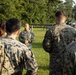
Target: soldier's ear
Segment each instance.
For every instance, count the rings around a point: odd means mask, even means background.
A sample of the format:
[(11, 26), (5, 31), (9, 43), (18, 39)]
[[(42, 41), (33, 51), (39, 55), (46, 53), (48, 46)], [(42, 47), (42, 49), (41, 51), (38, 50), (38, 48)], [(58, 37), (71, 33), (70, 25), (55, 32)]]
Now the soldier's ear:
[(17, 35), (19, 35), (21, 31), (19, 29), (17, 32)]
[(67, 17), (66, 16), (61, 17), (64, 18), (62, 19), (66, 21), (67, 19)]

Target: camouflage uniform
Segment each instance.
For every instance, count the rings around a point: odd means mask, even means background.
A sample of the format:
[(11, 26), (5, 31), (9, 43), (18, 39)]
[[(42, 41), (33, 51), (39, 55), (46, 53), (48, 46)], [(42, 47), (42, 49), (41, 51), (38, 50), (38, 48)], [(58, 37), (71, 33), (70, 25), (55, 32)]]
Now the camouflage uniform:
[(0, 38), (2, 38), (6, 36), (6, 33), (4, 33)]
[(61, 53), (65, 50), (64, 49), (70, 42), (75, 41), (76, 33), (75, 29), (73, 27), (69, 26), (64, 23), (60, 25), (59, 24), (51, 27), (49, 30), (47, 30), (42, 44), (45, 51), (49, 53), (50, 57), (50, 74), (48, 75), (62, 75), (63, 69), (63, 55), (59, 53)]
[(29, 51), (26, 45), (25, 45), (18, 41), (14, 39), (9, 36), (7, 36), (1, 39), (0, 40), (3, 44), (4, 42), (5, 49), (5, 53), (8, 58), (9, 59), (4, 59), (4, 63), (3, 67), (5, 68), (5, 72), (9, 73), (7, 74), (10, 75), (22, 75), (23, 68), (25, 68), (27, 70), (26, 75), (37, 75), (37, 70), (38, 68), (37, 63), (32, 52), (33, 51)]
[(25, 30), (21, 32), (19, 36), (19, 41), (23, 43), (25, 43), (25, 40), (28, 40), (28, 44), (26, 44), (29, 49), (31, 50), (32, 46), (32, 41), (33, 43), (34, 39), (35, 36), (33, 32), (29, 30), (30, 31), (25, 31)]
[(72, 43), (68, 45), (68, 46), (64, 52), (64, 66), (63, 71), (64, 75), (76, 75), (76, 41)]

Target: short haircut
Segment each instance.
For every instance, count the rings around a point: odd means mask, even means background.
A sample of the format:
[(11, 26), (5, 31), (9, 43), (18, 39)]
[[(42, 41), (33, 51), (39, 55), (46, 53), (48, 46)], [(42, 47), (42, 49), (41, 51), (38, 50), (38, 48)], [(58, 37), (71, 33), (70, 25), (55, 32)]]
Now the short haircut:
[(6, 28), (5, 23), (6, 22), (1, 22), (0, 25), (0, 38), (3, 34), (4, 36), (4, 34), (6, 30), (5, 26)]
[(21, 25), (21, 24), (20, 20), (19, 20), (15, 18), (13, 18), (9, 19), (6, 23), (6, 32), (11, 34), (11, 33), (15, 32), (20, 29)]
[(66, 12), (62, 10), (63, 11), (58, 11), (55, 13), (55, 17), (60, 18), (64, 16), (67, 17), (67, 16)]
[(27, 21), (24, 25), (25, 27), (27, 23), (29, 26), (29, 22), (28, 24)]

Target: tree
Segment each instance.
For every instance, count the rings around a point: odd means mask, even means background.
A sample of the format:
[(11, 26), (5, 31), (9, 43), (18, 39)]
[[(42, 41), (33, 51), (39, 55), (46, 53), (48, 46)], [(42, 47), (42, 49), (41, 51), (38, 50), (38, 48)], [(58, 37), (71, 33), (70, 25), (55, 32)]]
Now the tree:
[(6, 20), (10, 18), (15, 18), (13, 17), (18, 18), (20, 19), (21, 17), (21, 11), (22, 13), (21, 9), (22, 11), (22, 6), (20, 5), (21, 1), (19, 0), (10, 0), (12, 1), (8, 0), (2, 0), (0, 3), (0, 16), (3, 16), (1, 18), (3, 19), (1, 20)]
[(24, 3), (24, 7), (23, 7), (25, 11), (22, 13), (22, 19), (23, 19), (30, 23), (45, 23), (46, 21), (46, 9), (47, 11), (46, 6), (47, 8), (46, 4), (46, 0), (24, 0), (25, 2)]
[(36, 24), (40, 23), (38, 24), (42, 23), (44, 24), (47, 23), (54, 23), (55, 22), (54, 17), (55, 12), (60, 9), (60, 4), (63, 2), (60, 0), (10, 0), (12, 1), (8, 0), (0, 0), (0, 21), (9, 19), (10, 18), (14, 18), (14, 17), (19, 19), (23, 22), (29, 22), (30, 24), (33, 23), (38, 23)]
[(55, 23), (55, 19), (54, 16), (55, 12), (59, 9), (59, 4), (63, 3), (62, 2), (61, 0), (54, 0), (56, 1), (52, 0), (48, 0), (47, 7), (48, 11), (47, 12), (48, 23)]
[(72, 20), (73, 18), (73, 13), (72, 15), (73, 11), (72, 12), (73, 8), (73, 5), (74, 1), (72, 0), (65, 0), (66, 2), (65, 3), (66, 11), (68, 15), (68, 20)]
[(76, 5), (74, 5), (73, 10), (73, 14), (74, 12), (73, 17), (76, 21)]

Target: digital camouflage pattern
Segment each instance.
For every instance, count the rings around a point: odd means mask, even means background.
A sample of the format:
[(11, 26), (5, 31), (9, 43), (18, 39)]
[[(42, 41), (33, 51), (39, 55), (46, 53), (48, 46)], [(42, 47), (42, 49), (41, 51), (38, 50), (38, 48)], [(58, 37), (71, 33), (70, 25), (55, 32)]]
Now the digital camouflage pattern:
[[(4, 64), (5, 60), (9, 60), (9, 59), (5, 53), (4, 45), (0, 40), (0, 75), (11, 75), (9, 74), (14, 72), (14, 70), (12, 66), (11, 65), (9, 70), (8, 64), (9, 66), (10, 62), (5, 63)], [(7, 67), (9, 71), (10, 69), (10, 72), (7, 72), (7, 68), (6, 70)]]
[(62, 75), (63, 73), (63, 54), (62, 53), (67, 45), (73, 41), (75, 41), (76, 37), (76, 32), (74, 28), (65, 24), (64, 22), (63, 24), (59, 25), (60, 24), (51, 27), (49, 30), (47, 30), (42, 43), (44, 50), (50, 54), (50, 74), (48, 75)]
[(5, 49), (5, 53), (8, 58), (9, 59), (4, 59), (4, 63), (3, 66), (8, 74), (9, 75), (22, 75), (23, 68), (25, 68), (27, 70), (26, 75), (37, 75), (38, 66), (33, 54), (32, 51), (29, 51), (26, 45), (25, 45), (18, 41), (14, 39), (9, 36), (5, 36), (7, 37), (0, 39), (0, 41), (4, 44), (5, 48), (3, 49)]
[[(1, 40), (0, 43), (0, 75), (2, 75), (3, 68), (2, 65), (4, 64), (2, 64), (4, 61), (4, 44), (1, 43)], [(6, 73), (5, 75), (7, 75)]]
[(64, 75), (76, 75), (76, 41), (74, 42), (70, 44), (69, 44), (64, 53), (64, 66), (63, 71)]
[(34, 40), (35, 36), (33, 32), (29, 30), (30, 31), (25, 31), (25, 30), (21, 32), (19, 36), (19, 41), (23, 43), (25, 43), (25, 40), (28, 40), (28, 44), (26, 44), (29, 49), (33, 48), (32, 47), (32, 43)]

